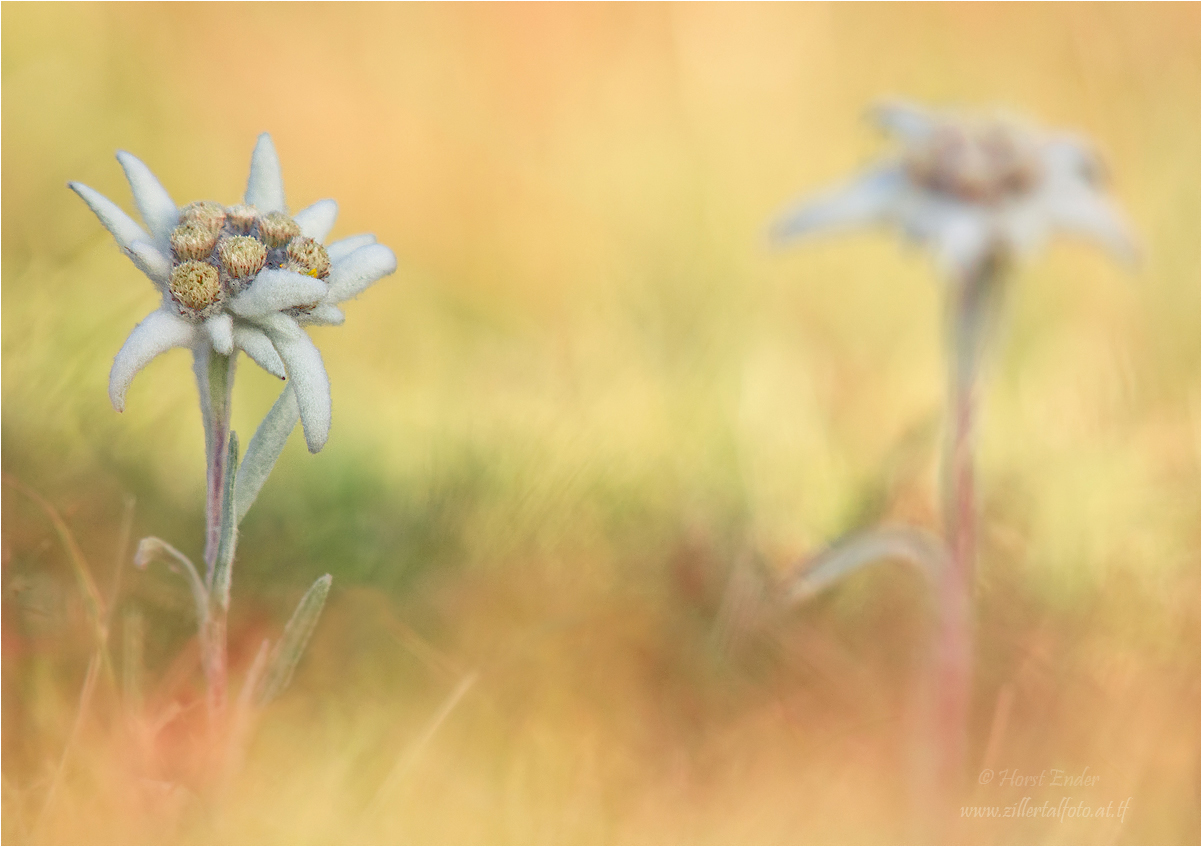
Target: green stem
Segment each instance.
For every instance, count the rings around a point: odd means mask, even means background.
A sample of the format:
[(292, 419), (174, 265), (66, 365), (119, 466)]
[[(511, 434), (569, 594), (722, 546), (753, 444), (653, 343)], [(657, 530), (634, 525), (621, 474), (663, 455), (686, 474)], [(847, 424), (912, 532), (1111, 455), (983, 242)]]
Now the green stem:
[(207, 478), (205, 558), (206, 568), (205, 583), (210, 595), (209, 613), (200, 633), (202, 656), (208, 691), (207, 700), (211, 727), (216, 731), (224, 719), (227, 685), (226, 604), (212, 602), (212, 591), (221, 538), (227, 488), (227, 461), (230, 424), (231, 393), (233, 384), (235, 357), (223, 355), (206, 346), (194, 351), (194, 368), (197, 376), (206, 440)]
[(231, 396), (234, 374), (234, 357), (222, 355), (208, 347), (195, 351), (195, 365), (205, 429), (207, 468), (206, 527), (205, 559), (206, 565), (206, 582), (211, 582), (220, 538), (222, 504), (225, 485), (225, 455), (229, 431)]

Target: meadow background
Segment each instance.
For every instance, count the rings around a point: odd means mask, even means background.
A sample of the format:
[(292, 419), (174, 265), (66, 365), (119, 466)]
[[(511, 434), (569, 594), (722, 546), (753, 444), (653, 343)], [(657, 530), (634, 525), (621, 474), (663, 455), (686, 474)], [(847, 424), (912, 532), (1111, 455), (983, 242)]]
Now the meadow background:
[[(772, 842), (907, 839), (906, 707), (930, 615), (920, 586), (901, 566), (885, 566), (731, 642), (718, 614), (736, 563), (772, 576), (852, 528), (883, 519), (938, 527), (935, 487), (943, 381), (940, 285), (927, 258), (889, 233), (863, 232), (773, 251), (764, 227), (791, 199), (840, 179), (885, 149), (863, 113), (883, 95), (948, 106), (1001, 106), (1095, 139), (1143, 247), (1143, 264), (1128, 274), (1091, 246), (1063, 240), (1016, 273), (987, 383), (979, 442), (982, 528), (971, 767), (1100, 774), (1093, 789), (975, 787), (965, 802), (1132, 801), (1126, 820), (950, 822), (953, 837), (982, 842), (1194, 842), (1199, 836), (1199, 8), (1197, 4), (214, 5), (3, 4), (3, 837), (5, 841), (231, 841)], [(292, 689), (268, 711), (241, 774), (218, 811), (197, 797), (198, 675), (188, 594), (167, 572), (133, 570), (121, 536), (159, 535), (199, 558), (203, 524), (203, 440), (188, 352), (174, 350), (139, 375), (119, 416), (105, 396), (111, 356), (157, 298), (65, 182), (78, 179), (133, 210), (114, 151), (125, 148), (149, 163), (176, 200), (241, 198), (255, 136), (273, 133), (293, 210), (330, 195), (342, 210), (332, 238), (370, 230), (398, 254), (399, 270), (348, 306), (345, 327), (312, 329), (333, 383), (334, 423), (328, 447), (311, 457), (296, 434), (242, 530), (231, 624), (235, 679), (318, 574), (334, 574), (331, 600)], [(93, 643), (69, 558), (48, 515), (20, 486), (32, 488), (59, 512), (112, 606), (115, 670), (77, 721), (77, 702)], [(248, 437), (280, 386), (244, 360), (234, 397), (234, 429)], [(142, 621), (143, 660), (122, 664), (122, 638)], [(473, 683), (439, 723), (440, 710), (466, 678)], [(184, 712), (151, 734), (173, 702)]]

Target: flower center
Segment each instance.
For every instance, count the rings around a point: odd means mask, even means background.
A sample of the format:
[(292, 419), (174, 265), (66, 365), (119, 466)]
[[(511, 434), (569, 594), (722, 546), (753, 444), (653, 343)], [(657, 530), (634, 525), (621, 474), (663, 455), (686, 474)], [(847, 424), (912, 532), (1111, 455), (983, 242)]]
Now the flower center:
[(329, 274), (330, 266), (328, 255), (323, 246), (311, 238), (299, 236), (289, 241), (286, 252), (287, 260), (282, 267), (317, 278), (325, 279)]
[(301, 234), (300, 228), (293, 219), (281, 212), (270, 212), (262, 217), (259, 222), (259, 231), (260, 237), (269, 248), (276, 249), (284, 247), (293, 239)]
[(173, 254), (182, 260), (204, 260), (208, 258), (217, 242), (217, 237), (210, 227), (200, 222), (194, 221), (182, 223), (173, 230), (170, 237)]
[(238, 280), (251, 278), (263, 268), (267, 258), (267, 250), (263, 243), (250, 236), (233, 236), (222, 239), (218, 246), (218, 254), (221, 266), (231, 278)]
[(226, 222), (235, 233), (247, 234), (252, 232), (258, 219), (257, 211), (253, 206), (241, 204), (230, 207), (226, 210)]
[(325, 248), (315, 240), (302, 235), (300, 226), (284, 212), (259, 213), (255, 207), (243, 204), (227, 207), (213, 201), (195, 201), (181, 210), (179, 223), (169, 236), (174, 265), (167, 289), (182, 316), (197, 321), (210, 317), (220, 309), (226, 298), (245, 290), (261, 270), (281, 268), (321, 279), (328, 277), (331, 264)]
[(187, 205), (181, 211), (180, 220), (181, 224), (188, 223), (193, 223), (207, 230), (215, 235), (220, 231), (225, 221), (226, 215), (224, 207), (214, 201), (196, 201)]
[(201, 315), (220, 302), (222, 295), (220, 276), (216, 268), (207, 262), (188, 260), (174, 266), (169, 281), (169, 290), (174, 299), (182, 306), (194, 313)]
[(966, 202), (990, 205), (1029, 193), (1037, 186), (1040, 177), (1039, 166), (1030, 141), (1017, 128), (997, 120), (982, 124), (948, 123), (939, 127), (926, 142), (912, 149), (906, 157), (906, 166), (912, 181), (932, 191)]

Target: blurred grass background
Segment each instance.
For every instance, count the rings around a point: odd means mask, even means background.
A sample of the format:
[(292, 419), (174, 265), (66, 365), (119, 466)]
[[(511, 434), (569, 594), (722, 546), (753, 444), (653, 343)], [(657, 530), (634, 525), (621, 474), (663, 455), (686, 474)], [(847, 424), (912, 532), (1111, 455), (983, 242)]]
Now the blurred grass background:
[[(111, 357), (156, 296), (65, 183), (77, 178), (133, 211), (113, 150), (128, 149), (149, 164), (178, 201), (240, 198), (256, 133), (273, 133), (293, 210), (332, 195), (342, 210), (332, 238), (370, 230), (397, 252), (400, 269), (349, 306), (345, 327), (312, 329), (334, 385), (334, 424), (328, 448), (311, 457), (295, 437), (243, 528), (231, 626), (236, 674), (321, 572), (335, 575), (330, 604), (292, 689), (268, 714), (228, 800), (218, 813), (195, 796), (197, 709), (133, 744), (120, 698), (102, 681), (39, 829), (34, 829), (72, 727), (91, 644), (72, 570), (44, 512), (9, 483), (3, 488), (3, 836), (5, 841), (868, 841), (907, 838), (906, 709), (929, 615), (919, 585), (891, 566), (858, 578), (730, 651), (715, 647), (716, 614), (736, 561), (776, 572), (864, 520), (895, 519), (934, 527), (942, 372), (939, 286), (928, 260), (887, 233), (852, 234), (773, 253), (764, 226), (792, 198), (840, 179), (883, 149), (862, 113), (882, 95), (952, 106), (1000, 105), (1096, 140), (1145, 249), (1142, 267), (1130, 277), (1090, 246), (1062, 241), (1017, 273), (987, 387), (979, 444), (983, 518), (972, 766), (1099, 773), (1086, 802), (1133, 799), (1126, 821), (988, 821), (954, 830), (965, 841), (1196, 842), (1199, 836), (1199, 12), (1197, 4), (754, 5), (8, 4), (3, 5), (3, 470), (59, 508), (106, 592), (119, 571), (113, 645), (131, 613), (146, 621), (146, 721), (198, 697), (189, 598), (169, 575), (115, 567), (125, 501), (134, 497), (133, 536), (159, 535), (199, 558), (203, 521), (203, 442), (187, 352), (172, 351), (135, 381), (123, 416), (111, 411), (105, 389)], [(280, 388), (244, 361), (235, 394), (235, 428), (248, 437)], [(457, 682), (480, 676), (425, 745), (422, 734)], [(1016, 803), (1024, 791), (981, 786), (973, 802)]]

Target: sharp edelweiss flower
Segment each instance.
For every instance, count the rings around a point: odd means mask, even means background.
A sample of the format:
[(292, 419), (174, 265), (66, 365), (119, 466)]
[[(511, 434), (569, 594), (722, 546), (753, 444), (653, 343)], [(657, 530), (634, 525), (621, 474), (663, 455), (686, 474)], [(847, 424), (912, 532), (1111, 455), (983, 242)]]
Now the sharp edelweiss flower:
[(879, 124), (901, 142), (901, 154), (873, 168), (840, 189), (807, 200), (783, 216), (773, 227), (774, 239), (785, 240), (821, 229), (882, 222), (899, 226), (910, 238), (932, 248), (946, 269), (960, 273), (974, 267), (997, 248), (1019, 256), (1037, 249), (1054, 229), (1092, 237), (1124, 259), (1133, 260), (1136, 251), (1121, 215), (1104, 194), (1102, 171), (1095, 156), (1083, 142), (1069, 136), (1040, 133), (1002, 116), (971, 119), (937, 115), (908, 104), (892, 103), (879, 107), (874, 114)]
[(334, 200), (321, 200), (290, 217), (286, 210), (279, 161), (269, 134), (261, 135), (254, 150), (244, 204), (227, 207), (213, 201), (197, 201), (179, 209), (148, 167), (129, 153), (118, 152), (145, 228), (97, 191), (74, 181), (68, 185), (89, 205), (123, 250), (162, 294), (162, 304), (135, 328), (113, 362), (109, 391), (115, 409), (122, 411), (127, 388), (135, 375), (156, 356), (175, 347), (189, 347), (200, 357), (211, 349), (228, 356), (241, 349), (266, 370), (292, 383), (309, 449), (316, 453), (326, 442), (331, 418), (330, 390), (321, 355), (300, 326), (306, 324), (341, 324), (345, 318), (336, 304), (353, 297), (397, 268), (394, 254), (371, 235), (357, 235), (323, 246), (339, 210)]

